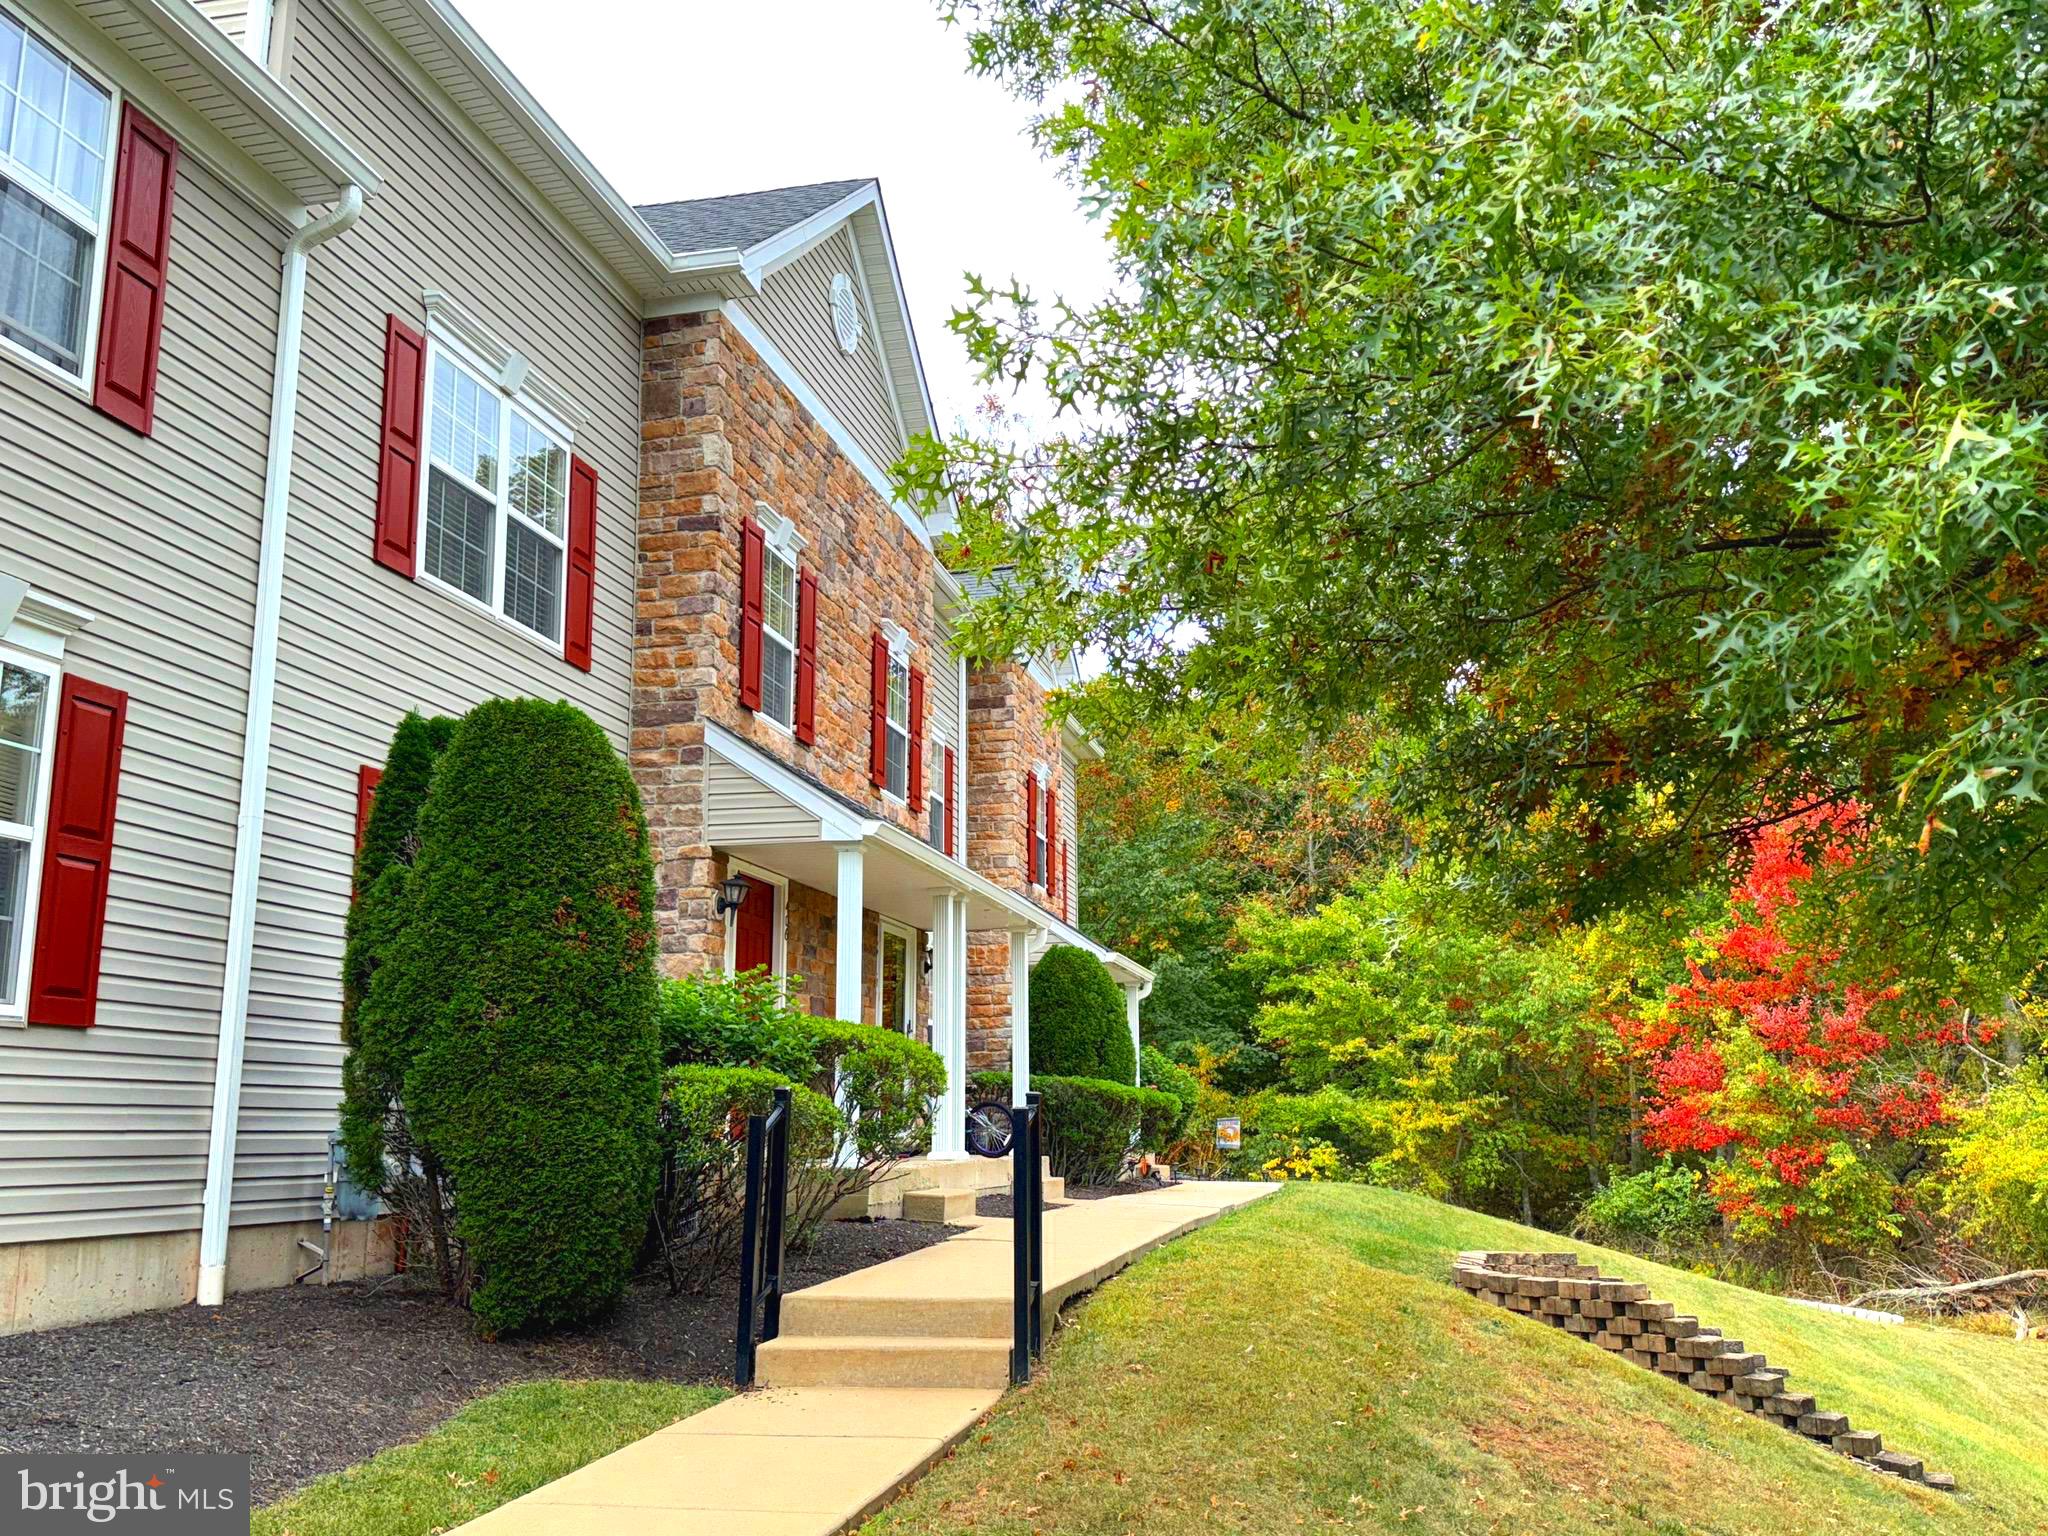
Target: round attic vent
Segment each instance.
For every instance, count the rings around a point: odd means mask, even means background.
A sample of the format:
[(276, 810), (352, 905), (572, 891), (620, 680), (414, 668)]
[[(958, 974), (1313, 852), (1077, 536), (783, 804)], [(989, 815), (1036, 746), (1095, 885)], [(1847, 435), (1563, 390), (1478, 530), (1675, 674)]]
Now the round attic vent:
[(862, 319), (860, 306), (853, 282), (847, 274), (840, 272), (831, 277), (830, 298), (832, 318), (837, 339), (843, 351), (851, 355), (859, 349), (862, 333)]

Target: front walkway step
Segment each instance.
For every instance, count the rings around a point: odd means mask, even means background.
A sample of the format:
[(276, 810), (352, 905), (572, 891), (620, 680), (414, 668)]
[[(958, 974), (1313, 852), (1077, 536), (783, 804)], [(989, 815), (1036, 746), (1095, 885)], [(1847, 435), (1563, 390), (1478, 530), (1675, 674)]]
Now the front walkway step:
[(1050, 1203), (1062, 1202), (1064, 1198), (1064, 1178), (1057, 1176), (1046, 1175), (1043, 1179), (1043, 1189), (1044, 1199)]
[(855, 1295), (821, 1294), (808, 1290), (793, 1293), (783, 1300), (781, 1319), (782, 1337), (855, 1336), (990, 1338), (1009, 1339), (1012, 1325), (1011, 1299), (975, 1296), (896, 1294)]
[(969, 1188), (934, 1188), (905, 1193), (902, 1200), (902, 1219), (911, 1222), (951, 1224), (975, 1214), (978, 1196), (977, 1191)]
[(994, 1389), (963, 1391), (808, 1389), (754, 1392), (717, 1404), (499, 1508), (461, 1528), (462, 1536), (622, 1536), (833, 1536), (872, 1514), (969, 1432), (1000, 1394)]
[(757, 1353), (757, 1380), (770, 1387), (1002, 1388), (1008, 1382), (1010, 1345), (1006, 1338), (926, 1338), (897, 1335), (794, 1336), (787, 1333), (762, 1345)]

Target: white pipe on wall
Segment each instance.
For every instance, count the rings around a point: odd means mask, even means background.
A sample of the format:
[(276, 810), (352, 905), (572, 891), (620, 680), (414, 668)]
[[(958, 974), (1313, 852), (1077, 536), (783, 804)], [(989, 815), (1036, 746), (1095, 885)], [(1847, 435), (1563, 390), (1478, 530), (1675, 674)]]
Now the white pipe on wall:
[(365, 199), (361, 187), (352, 184), (342, 189), (332, 209), (300, 228), (284, 251), (251, 661), (221, 1011), (203, 1205), (197, 1299), (201, 1305), (218, 1305), (224, 1300), (234, 1158), (246, 1036), (261, 852), (271, 755), (284, 566), (303, 331), (305, 285), (310, 251), (348, 230), (360, 217)]

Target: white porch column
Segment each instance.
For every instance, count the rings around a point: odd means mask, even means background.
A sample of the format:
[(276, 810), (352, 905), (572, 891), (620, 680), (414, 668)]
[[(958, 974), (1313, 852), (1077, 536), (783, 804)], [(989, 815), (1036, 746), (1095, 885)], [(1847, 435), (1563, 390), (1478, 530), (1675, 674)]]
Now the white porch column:
[(965, 1136), (967, 1077), (964, 1020), (964, 953), (958, 921), (962, 904), (954, 891), (944, 888), (933, 891), (933, 912), (930, 929), (934, 962), (931, 980), (932, 1044), (946, 1066), (946, 1087), (934, 1119), (932, 1157), (936, 1160), (954, 1160), (966, 1157)]
[(834, 1016), (846, 1021), (859, 1022), (863, 1016), (863, 946), (864, 856), (862, 847), (857, 843), (839, 845), (837, 855)]
[[(1140, 1005), (1151, 989), (1151, 983), (1124, 983), (1127, 1003), (1127, 1019), (1135, 1062), (1141, 1050), (1140, 1025)], [(1135, 1081), (1142, 1081), (1142, 1066), (1140, 1066)]]
[(1023, 1106), (1030, 1085), (1029, 1010), (1030, 947), (1032, 935), (1029, 929), (1012, 929), (1009, 933), (1010, 956), (1011, 1044), (1011, 1070), (1013, 1081), (1013, 1106)]

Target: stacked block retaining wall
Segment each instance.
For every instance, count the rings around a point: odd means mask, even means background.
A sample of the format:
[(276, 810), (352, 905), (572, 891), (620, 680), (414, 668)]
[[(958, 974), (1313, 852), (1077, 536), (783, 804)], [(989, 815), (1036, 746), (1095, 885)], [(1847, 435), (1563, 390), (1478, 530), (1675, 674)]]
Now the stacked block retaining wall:
[(1813, 1395), (1790, 1390), (1787, 1371), (1770, 1367), (1765, 1355), (1679, 1311), (1674, 1303), (1654, 1299), (1647, 1284), (1603, 1277), (1595, 1266), (1579, 1264), (1576, 1254), (1468, 1251), (1457, 1254), (1454, 1283), (1479, 1299), (1576, 1336), (1636, 1364), (1833, 1449), (1877, 1470), (1951, 1492), (1956, 1486), (1953, 1475), (1927, 1471), (1920, 1457), (1885, 1448), (1879, 1433), (1853, 1428), (1846, 1414), (1822, 1410)]

